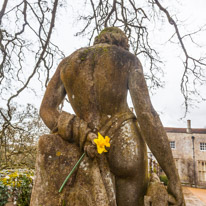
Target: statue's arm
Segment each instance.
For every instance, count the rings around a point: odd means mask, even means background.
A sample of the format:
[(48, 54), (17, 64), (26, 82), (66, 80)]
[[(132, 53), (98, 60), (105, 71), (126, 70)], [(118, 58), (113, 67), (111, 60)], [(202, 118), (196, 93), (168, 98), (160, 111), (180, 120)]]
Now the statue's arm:
[(179, 178), (173, 158), (168, 139), (166, 132), (157, 113), (153, 107), (150, 99), (148, 90), (144, 76), (142, 67), (140, 61), (136, 58), (132, 67), (131, 68), (129, 75), (128, 85), (135, 110), (142, 135), (151, 151), (154, 155), (162, 168), (166, 174), (169, 180), (169, 189), (172, 194), (176, 197), (179, 203), (184, 203), (184, 199), (182, 193), (181, 186)]
[(86, 122), (78, 117), (72, 114), (65, 112), (59, 112), (58, 107), (66, 96), (66, 91), (60, 77), (60, 72), (63, 62), (61, 62), (52, 78), (49, 83), (43, 98), (40, 109), (40, 115), (46, 125), (51, 131), (56, 132), (64, 139), (70, 142), (74, 142), (79, 145), (81, 149), (85, 146), (85, 142), (87, 143), (84, 149), (88, 156), (93, 157), (96, 155), (96, 148), (93, 144), (93, 140), (97, 137), (88, 126)]
[(40, 115), (42, 119), (48, 128), (53, 131), (57, 126), (58, 119), (60, 114), (58, 110), (58, 107), (61, 103), (65, 97), (66, 93), (64, 86), (60, 78), (60, 71), (62, 63), (60, 63), (55, 73), (51, 79), (48, 85), (41, 104), (40, 111)]

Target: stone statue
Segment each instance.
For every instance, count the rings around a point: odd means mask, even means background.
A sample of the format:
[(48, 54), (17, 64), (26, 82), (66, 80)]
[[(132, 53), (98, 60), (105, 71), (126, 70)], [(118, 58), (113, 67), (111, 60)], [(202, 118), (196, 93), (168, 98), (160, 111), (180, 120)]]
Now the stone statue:
[[(39, 143), (39, 160), (37, 157), (37, 176), (33, 191), (31, 205), (41, 205), (43, 203), (37, 200), (38, 198), (34, 191), (37, 185), (41, 185), (39, 196), (46, 190), (56, 194), (52, 201), (57, 201), (54, 205), (61, 205), (58, 200), (54, 200), (58, 194), (42, 185), (45, 181), (44, 178), (47, 178), (45, 185), (50, 184), (52, 188), (58, 189), (64, 179), (69, 172), (64, 170), (67, 160), (73, 165), (73, 160), (77, 160), (84, 150), (87, 154), (76, 173), (68, 184), (68, 188), (65, 188), (66, 195), (64, 194), (66, 201), (70, 201), (68, 205), (129, 206), (140, 206), (144, 205), (144, 196), (147, 190), (148, 184), (147, 158), (146, 143), (156, 158), (169, 179), (168, 191), (176, 200), (176, 205), (181, 206), (185, 205), (180, 182), (174, 162), (167, 137), (158, 115), (154, 109), (151, 103), (141, 64), (138, 58), (128, 51), (129, 48), (127, 36), (118, 28), (112, 27), (103, 30), (95, 39), (93, 46), (79, 49), (62, 61), (59, 65), (46, 90), (40, 109), (40, 114), (47, 127), (54, 133), (40, 138)], [(111, 139), (111, 146), (108, 152), (100, 155), (96, 153), (96, 148), (93, 142), (97, 135), (97, 131), (104, 135), (108, 135)], [(58, 111), (58, 107), (64, 99), (66, 94), (76, 115)], [(137, 117), (132, 113), (128, 107), (127, 102), (127, 97), (128, 89), (130, 92)], [(58, 142), (66, 147), (57, 155), (53, 152), (57, 146)], [(58, 163), (61, 170), (54, 174), (47, 169), (53, 170)], [(56, 163), (52, 167), (49, 159), (50, 155)], [(44, 205), (48, 205), (45, 197), (44, 199)], [(51, 181), (57, 181), (52, 185)], [(43, 161), (47, 166), (43, 166)], [(50, 175), (52, 178), (48, 179)], [(59, 179), (53, 180), (58, 177)]]

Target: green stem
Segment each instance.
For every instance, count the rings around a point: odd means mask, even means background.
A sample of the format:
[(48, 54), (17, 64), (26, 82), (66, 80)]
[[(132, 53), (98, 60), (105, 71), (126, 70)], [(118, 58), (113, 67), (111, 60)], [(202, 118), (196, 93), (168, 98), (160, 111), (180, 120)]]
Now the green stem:
[(68, 180), (75, 170), (76, 168), (80, 163), (85, 155), (85, 154), (84, 152), (73, 168), (64, 181), (60, 189), (59, 188), (59, 192), (60, 194), (63, 189)]

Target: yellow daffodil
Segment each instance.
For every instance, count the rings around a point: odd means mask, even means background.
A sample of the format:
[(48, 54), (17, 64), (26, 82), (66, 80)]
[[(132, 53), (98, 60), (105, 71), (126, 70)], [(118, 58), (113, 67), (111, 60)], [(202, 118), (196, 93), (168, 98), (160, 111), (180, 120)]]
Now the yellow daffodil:
[(93, 140), (95, 141), (93, 142), (95, 142), (97, 146), (97, 150), (99, 154), (104, 153), (102, 152), (106, 152), (108, 151), (104, 148), (106, 147), (110, 147), (110, 143), (108, 142), (110, 142), (110, 138), (107, 136), (104, 138), (98, 131), (98, 138)]

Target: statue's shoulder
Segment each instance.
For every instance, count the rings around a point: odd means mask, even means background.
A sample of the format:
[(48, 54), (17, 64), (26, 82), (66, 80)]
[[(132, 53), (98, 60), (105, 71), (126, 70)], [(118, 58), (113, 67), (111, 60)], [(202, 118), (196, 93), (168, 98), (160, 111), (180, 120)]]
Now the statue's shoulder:
[(90, 47), (84, 47), (79, 49), (78, 49), (68, 56), (62, 59), (60, 63), (59, 62), (59, 67), (62, 68), (65, 66), (68, 66), (70, 63), (75, 61), (75, 59), (78, 59), (81, 53), (88, 50)]
[(80, 48), (75, 51), (71, 54), (63, 59), (62, 62), (66, 62), (70, 60), (75, 58), (76, 57), (81, 53), (90, 49), (92, 47), (83, 47), (81, 48)]

